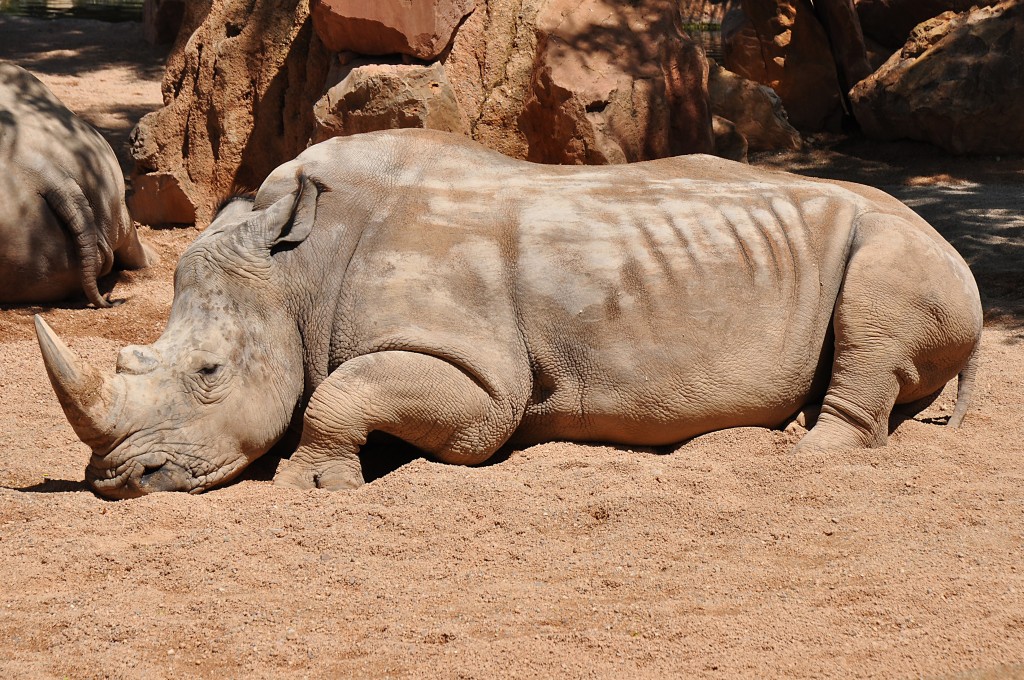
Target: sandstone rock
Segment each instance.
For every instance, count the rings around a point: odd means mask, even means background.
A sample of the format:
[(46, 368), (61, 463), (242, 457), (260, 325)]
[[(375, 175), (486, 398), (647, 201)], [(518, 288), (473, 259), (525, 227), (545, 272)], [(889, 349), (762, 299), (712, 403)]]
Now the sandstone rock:
[(868, 36), (865, 36), (865, 46), (870, 69), (870, 73), (874, 73), (891, 57), (895, 50), (879, 43)]
[(719, 157), (742, 162), (747, 162), (748, 143), (745, 138), (739, 131), (734, 123), (717, 115), (713, 115), (713, 131), (715, 142), (714, 154)]
[[(707, 88), (708, 63), (701, 48), (681, 33), (677, 0), (481, 0), (459, 27), (450, 46), (434, 66), (361, 63), (347, 66), (347, 82), (327, 78), (331, 63), (356, 58), (350, 53), (332, 56), (313, 31), (307, 0), (197, 0), (187, 3), (181, 31), (170, 56), (164, 83), (165, 107), (141, 120), (131, 140), (140, 214), (153, 223), (179, 222), (193, 208), (198, 225), (207, 224), (220, 200), (237, 188), (256, 188), (273, 167), (295, 156), (312, 140), (360, 130), (412, 126), (462, 131), (506, 155), (554, 163), (603, 163), (633, 161), (691, 152), (713, 152), (714, 140)], [(408, 60), (408, 56), (373, 59), (377, 61)], [(316, 127), (313, 111), (316, 100), (320, 124)]]
[(781, 98), (792, 123), (798, 129), (808, 131), (839, 128), (842, 116), (841, 88), (828, 38), (809, 0), (743, 0), (743, 10), (750, 23), (749, 28), (734, 19), (730, 24), (728, 35), (723, 26), (723, 38), (726, 42), (725, 67), (731, 71), (771, 87)]
[(856, 0), (856, 9), (864, 34), (882, 45), (894, 49), (902, 46), (915, 26), (946, 11), (962, 12), (974, 6), (984, 6), (996, 4), (999, 0)]
[(365, 55), (404, 54), (426, 60), (437, 58), (449, 44), (458, 25), (477, 6), (474, 0), (352, 0), (313, 0), (312, 13), (315, 30), (326, 47), (333, 52), (349, 51)]
[(527, 142), (527, 159), (543, 163), (585, 164), (624, 163), (689, 153), (711, 153), (715, 146), (707, 91), (708, 63), (702, 48), (682, 36), (675, 23), (679, 10), (670, 2), (651, 0), (628, 5), (597, 0), (548, 2), (537, 16), (538, 48), (530, 90), (518, 122)]
[(144, 40), (153, 45), (161, 45), (173, 43), (176, 38), (185, 13), (186, 0), (144, 0), (142, 26)]
[(789, 124), (786, 112), (778, 95), (768, 87), (733, 73), (712, 62), (709, 74), (708, 87), (712, 111), (716, 115), (732, 122), (745, 139), (750, 151), (785, 149), (798, 149), (802, 146), (799, 132)]
[(468, 128), (442, 64), (438, 62), (430, 66), (373, 64), (358, 61), (346, 65), (339, 74), (341, 80), (328, 90), (313, 108), (316, 121), (314, 143), (332, 137), (394, 128), (426, 128), (466, 134)]
[(487, 0), (486, 11), (476, 11), (459, 30), (446, 64), (474, 138), (507, 154), (547, 163), (603, 163), (632, 161), (690, 152), (711, 152), (714, 144), (706, 87), (707, 62), (702, 49), (682, 35), (677, 25), (678, 7), (668, 0), (641, 0), (629, 4), (600, 0), (537, 0), (519, 3), (506, 0)]
[(196, 218), (195, 207), (183, 190), (177, 176), (172, 173), (156, 172), (134, 178), (131, 194), (126, 202), (134, 220), (146, 225), (182, 225), (195, 223)]
[(519, 126), (519, 117), (531, 87), (534, 62), (537, 54), (538, 36), (535, 27), (539, 10), (546, 0), (485, 0), (477, 11), (472, 13), (458, 30), (445, 63), (446, 72), (453, 85), (461, 109), (467, 117), (472, 137), (489, 147), (513, 157), (525, 158), (529, 149), (526, 138)]
[[(313, 129), (312, 106), (322, 93), (329, 57), (314, 35), (308, 17), (308, 0), (231, 0), (227, 2), (189, 2), (178, 41), (169, 59), (163, 83), (165, 107), (144, 117), (132, 133), (132, 153), (136, 163), (132, 185), (168, 200), (132, 199), (135, 204), (147, 203), (146, 222), (155, 223), (179, 222), (184, 213), (177, 190), (193, 208), (198, 226), (207, 224), (220, 200), (237, 186), (256, 187), (274, 167), (298, 154), (306, 146)], [(157, 177), (143, 180), (141, 176), (157, 172)]]
[(851, 93), (855, 116), (867, 136), (878, 139), (908, 138), (930, 142), (955, 153), (1024, 153), (1024, 68), (1024, 1), (1008, 0), (994, 7), (978, 8), (959, 14), (948, 12), (916, 26), (904, 48), (892, 56), (881, 69), (860, 83)]
[(833, 54), (843, 92), (847, 92), (858, 82), (869, 75), (872, 71), (869, 64), (864, 37), (858, 16), (855, 9), (853, 0), (829, 0), (825, 2), (816, 2), (814, 6), (826, 32)]

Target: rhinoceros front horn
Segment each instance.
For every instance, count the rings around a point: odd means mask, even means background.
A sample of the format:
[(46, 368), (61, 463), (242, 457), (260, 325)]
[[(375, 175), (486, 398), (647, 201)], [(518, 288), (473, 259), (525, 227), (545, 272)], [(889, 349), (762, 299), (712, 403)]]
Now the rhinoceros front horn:
[(96, 368), (78, 358), (39, 315), (35, 315), (36, 333), (46, 369), (55, 392), (69, 422), (80, 439), (95, 450), (109, 446), (116, 438), (114, 419), (124, 396), (123, 383), (100, 373)]

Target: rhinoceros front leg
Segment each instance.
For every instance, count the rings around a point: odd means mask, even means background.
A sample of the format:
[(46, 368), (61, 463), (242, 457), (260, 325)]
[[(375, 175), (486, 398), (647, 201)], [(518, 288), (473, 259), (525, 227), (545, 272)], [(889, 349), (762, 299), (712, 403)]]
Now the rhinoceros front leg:
[(431, 355), (400, 351), (386, 351), (361, 356), (342, 364), (315, 391), (305, 412), (303, 434), (298, 448), (289, 461), (284, 461), (275, 478), (277, 485), (306, 489), (319, 488), (334, 490), (359, 487), (364, 482), (358, 453), (371, 431), (383, 431), (395, 436), (446, 462), (472, 465), (483, 462), (507, 440), (516, 426), (515, 412), (504, 399), (492, 395), (475, 379), (455, 365)]

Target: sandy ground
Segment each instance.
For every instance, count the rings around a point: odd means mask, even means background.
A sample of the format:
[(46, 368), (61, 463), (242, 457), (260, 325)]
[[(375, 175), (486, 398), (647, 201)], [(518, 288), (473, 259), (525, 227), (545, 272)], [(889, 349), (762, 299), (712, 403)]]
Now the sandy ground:
[[(355, 493), (282, 491), (269, 484), (277, 461), (270, 456), (236, 484), (198, 496), (162, 494), (131, 501), (103, 502), (81, 485), (88, 450), (72, 435), (48, 384), (31, 330), (32, 313), (42, 313), (81, 354), (111, 369), (118, 347), (155, 340), (167, 316), (173, 263), (196, 232), (142, 230), (164, 257), (161, 266), (107, 281), (124, 305), (100, 311), (77, 305), (0, 310), (0, 677), (667, 677), (1024, 677), (1024, 240), (1022, 159), (954, 160), (917, 145), (875, 145), (819, 139), (810, 153), (760, 157), (756, 163), (881, 185), (915, 206), (968, 256), (982, 287), (988, 317), (980, 392), (962, 430), (937, 425), (953, 404), (949, 391), (927, 412), (897, 428), (886, 448), (795, 458), (788, 453), (796, 435), (751, 427), (714, 433), (663, 451), (554, 443), (517, 451), (493, 465), (472, 469), (440, 465), (390, 447), (369, 453), (376, 479)], [(134, 120), (159, 103), (159, 53), (139, 43), (137, 30), (100, 24), (0, 19), (0, 55), (24, 63), (121, 147)]]

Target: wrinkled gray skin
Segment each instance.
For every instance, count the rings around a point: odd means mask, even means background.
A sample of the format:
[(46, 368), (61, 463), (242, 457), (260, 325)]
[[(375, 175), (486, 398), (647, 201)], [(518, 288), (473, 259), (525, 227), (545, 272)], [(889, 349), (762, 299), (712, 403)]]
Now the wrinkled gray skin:
[(61, 300), (82, 292), (97, 307), (111, 306), (97, 289), (97, 278), (110, 272), (115, 264), (124, 268), (142, 268), (157, 260), (140, 241), (124, 203), (125, 184), (116, 157), (108, 144), (94, 129), (75, 116), (34, 76), (10, 62), (0, 62), (0, 196), (0, 303), (28, 303)]
[(200, 491), (229, 480), (278, 440), (294, 418), (303, 424), (300, 446), (278, 472), (276, 483), (297, 487), (351, 488), (364, 482), (357, 453), (371, 431), (388, 432), (449, 463), (479, 464), (503, 445), (562, 439), (659, 446), (732, 425), (779, 426), (806, 405), (823, 404), (815, 425), (796, 447), (798, 452), (885, 445), (888, 417), (896, 402), (919, 408), (960, 372), (960, 395), (950, 424), (961, 422), (973, 379), (982, 322), (977, 286), (965, 262), (934, 230), (897, 200), (870, 188), (768, 172), (705, 155), (607, 167), (540, 166), (506, 158), (460, 137), (409, 129), (328, 140), (274, 171), (252, 202), (233, 201), (183, 255), (177, 268), (169, 326), (155, 345), (122, 349), (113, 377), (78, 361), (40, 319), (37, 325), (46, 366), (71, 423), (94, 452), (86, 476), (98, 493), (120, 499), (159, 490)]

